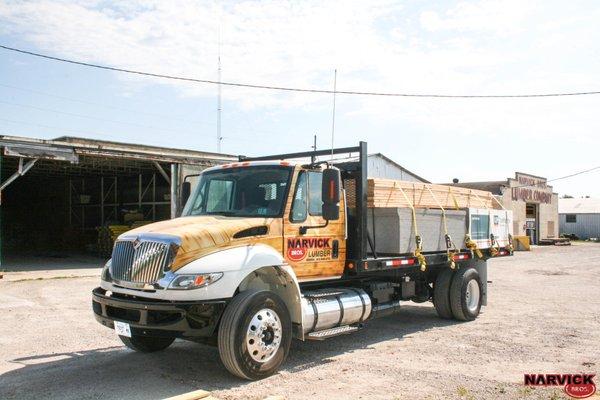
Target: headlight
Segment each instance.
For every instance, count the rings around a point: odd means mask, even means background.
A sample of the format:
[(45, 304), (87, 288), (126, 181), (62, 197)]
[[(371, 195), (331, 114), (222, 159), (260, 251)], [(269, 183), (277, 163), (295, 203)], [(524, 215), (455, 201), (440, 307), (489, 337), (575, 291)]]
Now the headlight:
[(177, 275), (171, 282), (168, 287), (168, 289), (176, 289), (180, 290), (195, 289), (203, 287), (215, 282), (220, 279), (223, 275), (223, 273), (210, 273), (206, 274), (193, 274)]
[(111, 275), (110, 272), (111, 263), (111, 259), (109, 259), (106, 263), (102, 270), (101, 275), (101, 279), (108, 282), (112, 281)]

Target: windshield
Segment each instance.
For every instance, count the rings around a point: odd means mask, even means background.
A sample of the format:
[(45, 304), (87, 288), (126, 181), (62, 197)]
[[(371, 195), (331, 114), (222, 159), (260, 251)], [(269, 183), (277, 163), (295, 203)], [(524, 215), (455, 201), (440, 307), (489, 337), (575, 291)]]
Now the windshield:
[(183, 212), (183, 216), (212, 215), (217, 215), (247, 217), (276, 217), (282, 215), (289, 184), (291, 168), (280, 166), (253, 166), (210, 171), (202, 174), (198, 186), (190, 197)]

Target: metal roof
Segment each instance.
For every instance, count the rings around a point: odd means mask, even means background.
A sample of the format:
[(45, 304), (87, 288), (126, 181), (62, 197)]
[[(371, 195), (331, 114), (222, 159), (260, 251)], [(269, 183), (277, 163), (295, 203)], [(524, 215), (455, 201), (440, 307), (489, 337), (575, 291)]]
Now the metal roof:
[[(369, 158), (373, 158), (373, 157), (382, 159), (392, 164), (393, 166), (406, 173), (413, 176), (419, 180), (425, 183), (431, 183), (427, 180), (418, 175), (402, 166), (393, 160), (386, 156), (381, 153), (372, 153), (367, 156)], [(354, 162), (359, 160), (359, 156), (347, 156), (349, 157), (335, 158), (334, 163)]]
[(0, 147), (4, 147), (4, 155), (22, 156), (34, 158), (41, 157), (59, 159), (76, 163), (78, 156), (89, 156), (128, 159), (133, 160), (205, 165), (209, 163), (218, 163), (236, 161), (237, 156), (209, 152), (126, 143), (83, 138), (65, 136), (54, 139), (40, 139), (14, 136), (0, 135)]
[(559, 198), (558, 203), (558, 210), (559, 214), (600, 214), (600, 199), (592, 198)]

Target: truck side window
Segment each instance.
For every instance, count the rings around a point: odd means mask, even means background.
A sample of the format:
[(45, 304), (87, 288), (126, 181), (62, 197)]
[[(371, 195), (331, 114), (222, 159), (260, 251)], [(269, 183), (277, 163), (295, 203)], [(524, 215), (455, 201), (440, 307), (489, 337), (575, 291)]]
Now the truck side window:
[(307, 198), (308, 192), (307, 177), (305, 172), (300, 172), (298, 177), (297, 184), (292, 205), (290, 219), (293, 222), (301, 222), (307, 219)]
[(322, 215), (322, 172), (310, 172), (308, 173), (309, 199), (309, 214), (312, 216), (318, 216)]

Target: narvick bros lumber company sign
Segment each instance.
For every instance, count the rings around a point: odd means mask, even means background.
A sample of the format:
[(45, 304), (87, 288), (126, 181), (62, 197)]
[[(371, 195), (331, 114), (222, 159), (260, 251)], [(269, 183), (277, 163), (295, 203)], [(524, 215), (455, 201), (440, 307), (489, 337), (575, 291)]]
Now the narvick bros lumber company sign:
[(517, 183), (516, 187), (512, 187), (511, 190), (512, 200), (519, 200), (529, 202), (533, 202), (550, 204), (552, 199), (552, 189), (546, 185), (546, 179), (537, 177), (530, 176), (518, 173), (516, 173), (515, 178)]
[(287, 256), (290, 261), (318, 261), (331, 259), (332, 251), (331, 242), (331, 238), (289, 238), (287, 241)]

